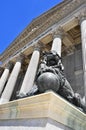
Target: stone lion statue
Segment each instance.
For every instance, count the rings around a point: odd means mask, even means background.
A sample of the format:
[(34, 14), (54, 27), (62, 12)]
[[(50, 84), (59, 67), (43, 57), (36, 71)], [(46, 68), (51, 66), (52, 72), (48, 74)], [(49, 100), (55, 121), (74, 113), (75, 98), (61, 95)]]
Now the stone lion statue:
[(39, 64), (37, 73), (36, 75), (35, 84), (31, 90), (32, 91), (29, 91), (26, 95), (26, 96), (30, 96), (46, 92), (47, 91), (51, 90), (58, 94), (79, 108), (81, 111), (86, 112), (86, 108), (85, 104), (82, 99), (80, 95), (81, 94), (75, 93), (74, 92), (70, 84), (67, 80), (65, 76), (64, 75), (64, 67), (62, 63), (61, 58), (55, 51), (50, 51), (48, 52), (43, 52), (42, 55), (41, 60)]
[(61, 61), (61, 57), (54, 51), (48, 51), (50, 52), (45, 52), (43, 53), (41, 62), (40, 62), (36, 78), (36, 83), (39, 93), (41, 93), (45, 92), (49, 90), (51, 90), (57, 93), (64, 98), (75, 105), (81, 110), (85, 112), (86, 112), (86, 108), (85, 104), (82, 100), (80, 94), (76, 93), (75, 94), (72, 88), (67, 80), (64, 75), (64, 67)]

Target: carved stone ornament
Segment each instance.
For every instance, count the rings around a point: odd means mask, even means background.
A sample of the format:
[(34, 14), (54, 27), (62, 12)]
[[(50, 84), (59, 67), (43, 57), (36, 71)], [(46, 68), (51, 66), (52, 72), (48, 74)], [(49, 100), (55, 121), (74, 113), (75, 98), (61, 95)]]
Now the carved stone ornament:
[(25, 56), (22, 52), (16, 59), (16, 61), (21, 62), (23, 62), (25, 60)]
[(86, 7), (82, 10), (81, 10), (79, 14), (76, 18), (78, 19), (80, 25), (82, 21), (85, 20), (86, 20)]
[(13, 68), (14, 63), (11, 61), (10, 61), (6, 64), (6, 68), (10, 70)]
[(60, 27), (52, 32), (53, 39), (57, 37), (61, 38), (62, 40), (66, 35), (66, 33), (62, 27), (60, 25)]

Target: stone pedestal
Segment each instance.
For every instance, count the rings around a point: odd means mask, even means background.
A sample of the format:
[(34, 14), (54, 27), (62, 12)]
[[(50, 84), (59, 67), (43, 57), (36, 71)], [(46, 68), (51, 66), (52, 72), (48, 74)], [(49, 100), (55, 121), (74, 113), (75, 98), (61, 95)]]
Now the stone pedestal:
[(0, 129), (3, 130), (29, 130), (55, 130), (86, 130), (86, 114), (82, 113), (81, 111), (71, 104), (62, 98), (58, 95), (51, 91), (46, 93), (30, 97), (13, 101), (0, 105)]

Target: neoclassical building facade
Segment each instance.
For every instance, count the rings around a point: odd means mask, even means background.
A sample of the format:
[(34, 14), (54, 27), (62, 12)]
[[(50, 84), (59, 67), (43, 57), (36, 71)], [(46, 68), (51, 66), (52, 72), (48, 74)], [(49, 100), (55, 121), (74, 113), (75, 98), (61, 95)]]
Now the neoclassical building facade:
[[(1, 119), (8, 119), (23, 118), (22, 114), (18, 115), (17, 116), (18, 111), (24, 113), (28, 111), (25, 106), (23, 112), (22, 112), (22, 108), (21, 108), (23, 103), (27, 106), (25, 103), (26, 101), (30, 103), (32, 102), (34, 103), (36, 99), (40, 102), (42, 101), (41, 105), (38, 104), (39, 109), (41, 114), (36, 115), (35, 116), (34, 111), (32, 115), (28, 115), (28, 117), (30, 116), (31, 118), (36, 117), (40, 118), (45, 117), (45, 114), (46, 116), (51, 118), (51, 117), (61, 123), (68, 126), (68, 127), (75, 128), (74, 130), (78, 129), (83, 130), (85, 130), (86, 126), (85, 122), (86, 120), (86, 116), (81, 113), (78, 114), (77, 110), (68, 104), (64, 105), (64, 111), (63, 109), (64, 114), (65, 112), (66, 105), (68, 105), (67, 109), (70, 108), (70, 112), (76, 115), (76, 117), (72, 116), (71, 122), (72, 120), (73, 122), (72, 123), (66, 122), (67, 119), (67, 122), (69, 118), (68, 116), (68, 112), (64, 118), (61, 112), (60, 112), (62, 119), (58, 118), (54, 115), (50, 113), (50, 108), (49, 106), (48, 116), (46, 111), (44, 111), (44, 116), (42, 112), (42, 111), (47, 109), (46, 103), (45, 102), (45, 106), (43, 106), (43, 101), (48, 103), (49, 105), (48, 98), (50, 102), (54, 101), (56, 103), (55, 95), (51, 96), (49, 96), (53, 94), (44, 94), (48, 96), (46, 96), (42, 95), (42, 97), (40, 95), (32, 100), (31, 98), (29, 99), (19, 101), (16, 98), (17, 93), (22, 96), (25, 95), (31, 90), (35, 83), (35, 79), (41, 55), (41, 51), (48, 51), (52, 50), (57, 51), (58, 55), (62, 57), (62, 62), (64, 66), (65, 75), (70, 84), (74, 91), (74, 92), (79, 93), (84, 100), (85, 100), (86, 96), (86, 0), (64, 0), (64, 1), (52, 8), (51, 9), (32, 21), (21, 33), (9, 46), (0, 56), (0, 62), (2, 63), (0, 66), (0, 107)], [(53, 107), (51, 104), (52, 113), (59, 113), (54, 109), (53, 111)], [(79, 125), (78, 126), (79, 121), (83, 121), (84, 118), (84, 123)], [(31, 107), (32, 108), (27, 107), (31, 113), (31, 109), (36, 109), (31, 106)], [(4, 110), (6, 110), (9, 114), (4, 113)], [(79, 115), (81, 119), (79, 120), (78, 121), (78, 117)], [(74, 121), (77, 125), (73, 126)], [(16, 108), (14, 110), (14, 106), (19, 106)], [(37, 106), (36, 102), (34, 106), (38, 107)], [(27, 118), (26, 114), (23, 116)], [(76, 119), (77, 119), (78, 123), (74, 120)], [(50, 97), (54, 98), (53, 99), (52, 101)], [(2, 110), (5, 106), (6, 109)], [(61, 106), (61, 110), (62, 108), (62, 104), (60, 104)], [(83, 129), (82, 129), (82, 125), (84, 126)], [(71, 116), (73, 114), (70, 114), (70, 118)], [(6, 106), (2, 105), (5, 104)], [(34, 127), (33, 129), (30, 130), (34, 130)], [(9, 103), (12, 102), (12, 104)], [(14, 112), (14, 114), (11, 113)], [(8, 109), (9, 106), (9, 111)], [(70, 130), (72, 129), (67, 129)]]

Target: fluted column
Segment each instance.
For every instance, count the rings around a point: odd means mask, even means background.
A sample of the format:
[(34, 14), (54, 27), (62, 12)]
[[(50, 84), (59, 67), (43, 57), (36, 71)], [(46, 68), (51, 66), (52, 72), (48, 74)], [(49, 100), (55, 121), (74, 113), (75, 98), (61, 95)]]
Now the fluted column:
[(56, 51), (59, 56), (61, 56), (61, 49), (62, 43), (61, 38), (61, 34), (57, 34), (57, 36), (55, 33), (54, 37), (51, 49), (51, 51)]
[(0, 100), (0, 104), (2, 104), (8, 102), (10, 100), (12, 93), (13, 92), (16, 81), (21, 68), (21, 63), (23, 58), (21, 55), (17, 60), (17, 62), (16, 62), (14, 67), (11, 73), (6, 86), (3, 92)]
[(82, 48), (82, 52), (83, 64), (83, 68), (84, 78), (84, 82), (85, 96), (85, 102), (86, 100), (86, 17), (82, 17), (80, 22), (81, 24), (81, 36)]
[(11, 62), (9, 62), (6, 67), (0, 79), (0, 95), (2, 91), (7, 80), (11, 69), (12, 69), (13, 63)]
[(21, 88), (19, 93), (19, 97), (27, 96), (25, 95), (30, 91), (33, 86), (35, 78), (38, 65), (40, 54), (39, 48), (35, 48), (34, 52), (33, 53), (29, 64), (24, 78)]

